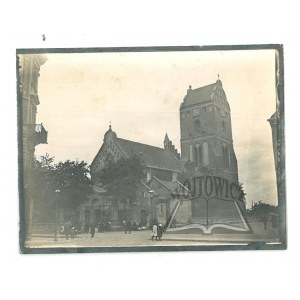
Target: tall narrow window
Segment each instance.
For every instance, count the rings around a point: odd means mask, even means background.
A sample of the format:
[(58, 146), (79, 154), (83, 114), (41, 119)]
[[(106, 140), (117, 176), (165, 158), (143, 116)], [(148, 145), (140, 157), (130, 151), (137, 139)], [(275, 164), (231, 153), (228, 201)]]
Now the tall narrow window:
[(203, 163), (202, 149), (201, 145), (197, 144), (196, 144), (194, 148), (194, 161), (196, 165), (197, 166), (201, 166)]
[(193, 161), (193, 145), (190, 145), (190, 158), (189, 156), (190, 161)]
[(203, 144), (203, 165), (205, 166), (209, 165), (209, 153), (208, 144), (209, 143), (205, 142)]
[(203, 157), (202, 148), (199, 144), (199, 146), (197, 150), (198, 160), (199, 166), (203, 164)]
[(198, 132), (200, 132), (201, 128), (201, 124), (200, 120), (195, 120), (194, 123), (194, 130)]
[(223, 157), (224, 167), (228, 167), (230, 163), (229, 150), (229, 149), (226, 143), (223, 143), (222, 146)]
[(198, 153), (198, 149), (199, 145), (197, 143), (194, 148), (194, 159), (196, 166), (199, 166)]

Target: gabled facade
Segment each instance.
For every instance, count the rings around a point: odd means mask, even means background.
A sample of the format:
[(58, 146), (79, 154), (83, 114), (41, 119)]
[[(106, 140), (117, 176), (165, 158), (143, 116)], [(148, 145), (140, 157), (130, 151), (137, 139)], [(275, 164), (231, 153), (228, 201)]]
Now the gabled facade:
[[(157, 203), (166, 199), (170, 196), (171, 190), (160, 184), (163, 182), (176, 186), (179, 172), (180, 174), (180, 155), (166, 134), (164, 141), (164, 148), (161, 148), (124, 139), (118, 137), (109, 125), (109, 130), (105, 133), (102, 146), (95, 157), (91, 165), (91, 179), (95, 190), (89, 203), (84, 204), (81, 210), (81, 223), (87, 224), (92, 221), (95, 223), (104, 222), (109, 219), (113, 226), (120, 226), (123, 220), (128, 218), (139, 226), (148, 226), (152, 220), (157, 219), (156, 212)], [(146, 176), (143, 182), (139, 187), (137, 200), (134, 207), (129, 207), (120, 202), (117, 208), (113, 206), (103, 192), (98, 193), (101, 186), (98, 174), (108, 161), (117, 161), (121, 158), (128, 158), (133, 155), (140, 155), (144, 161), (146, 166)], [(164, 193), (156, 188), (158, 182), (163, 189)], [(105, 203), (106, 214), (103, 218), (104, 204)], [(165, 202), (160, 204), (165, 205)]]
[(93, 184), (100, 184), (97, 174), (105, 165), (110, 160), (116, 161), (122, 157), (127, 158), (135, 154), (141, 156), (145, 162), (147, 169), (147, 178), (145, 178), (146, 183), (154, 176), (162, 180), (171, 181), (176, 181), (179, 173), (180, 173), (180, 157), (177, 151), (171, 141), (166, 142), (166, 138), (165, 137), (164, 148), (155, 147), (150, 145), (140, 143), (120, 138), (118, 138), (116, 133), (112, 130), (110, 125), (108, 132), (105, 133), (102, 145), (91, 165), (91, 173)]

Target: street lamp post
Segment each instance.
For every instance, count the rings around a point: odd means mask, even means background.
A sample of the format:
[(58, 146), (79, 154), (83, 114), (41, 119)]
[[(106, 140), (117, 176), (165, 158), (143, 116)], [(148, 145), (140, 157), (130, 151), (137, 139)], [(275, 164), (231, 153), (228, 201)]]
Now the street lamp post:
[(56, 198), (56, 217), (55, 230), (54, 241), (58, 241), (57, 233), (58, 225), (58, 217), (59, 201), (59, 196), (60, 190), (55, 190)]
[(149, 194), (151, 201), (151, 223), (155, 222), (154, 221), (154, 211), (153, 204), (153, 200), (155, 196), (155, 192), (152, 190), (151, 191), (150, 189)]

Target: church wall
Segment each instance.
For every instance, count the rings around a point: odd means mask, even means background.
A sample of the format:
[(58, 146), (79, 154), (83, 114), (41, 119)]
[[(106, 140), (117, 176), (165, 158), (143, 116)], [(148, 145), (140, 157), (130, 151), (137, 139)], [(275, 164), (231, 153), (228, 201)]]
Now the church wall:
[(165, 203), (157, 203), (156, 206), (156, 216), (158, 223), (160, 223), (164, 225), (166, 223), (167, 217), (167, 204)]
[(180, 109), (180, 120), (181, 140), (190, 139), (200, 135), (208, 134), (216, 130), (215, 125), (215, 120), (214, 122), (215, 117), (214, 104), (202, 104), (188, 108)]

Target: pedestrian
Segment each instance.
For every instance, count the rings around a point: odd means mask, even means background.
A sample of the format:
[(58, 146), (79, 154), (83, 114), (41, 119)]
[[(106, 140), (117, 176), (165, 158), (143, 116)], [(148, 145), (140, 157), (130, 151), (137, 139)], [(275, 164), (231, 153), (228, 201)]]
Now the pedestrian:
[(268, 219), (267, 214), (264, 214), (262, 218), (262, 220), (264, 224), (264, 230), (268, 229), (267, 228), (267, 223)]
[(163, 235), (164, 230), (162, 224), (159, 224), (157, 227), (157, 236), (159, 240), (161, 240)]
[(74, 224), (71, 228), (71, 239), (74, 239), (76, 235), (76, 232)]
[(152, 242), (154, 238), (157, 240), (157, 226), (158, 225), (154, 224), (152, 230)]
[(126, 233), (131, 234), (131, 229), (132, 225), (130, 220), (127, 220), (125, 227), (125, 234), (128, 234)]
[(273, 229), (277, 229), (278, 227), (278, 216), (274, 214), (271, 214), (271, 219), (272, 227)]
[(61, 221), (59, 233), (62, 234), (64, 234), (64, 229), (65, 231), (63, 223)]
[(92, 223), (91, 222), (90, 229), (91, 238), (93, 238), (95, 233), (95, 225), (96, 224)]
[(125, 234), (127, 233), (126, 228), (127, 230), (127, 223), (125, 219), (122, 221), (122, 225), (124, 226)]
[(68, 240), (70, 233), (71, 227), (71, 223), (69, 220), (67, 223), (66, 221), (65, 228), (65, 235), (67, 240)]
[(138, 231), (137, 230), (138, 227), (136, 222), (133, 222), (132, 226), (132, 230), (134, 231)]

